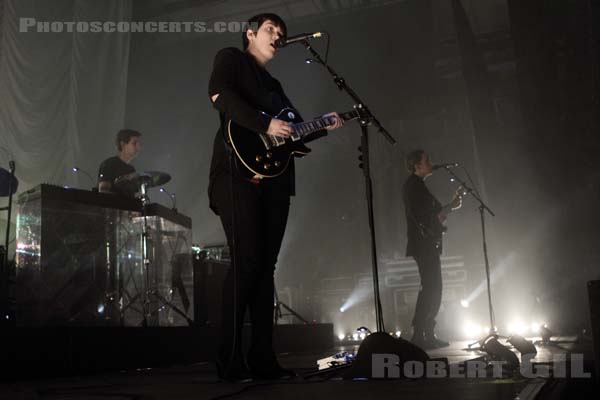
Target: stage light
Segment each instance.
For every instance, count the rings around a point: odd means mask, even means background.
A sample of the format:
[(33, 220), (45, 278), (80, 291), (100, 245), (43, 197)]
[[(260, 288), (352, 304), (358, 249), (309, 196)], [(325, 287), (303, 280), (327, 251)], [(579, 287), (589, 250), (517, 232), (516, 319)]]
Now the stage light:
[(352, 336), (353, 340), (355, 341), (359, 340), (359, 335), (358, 333), (354, 333)]
[(346, 310), (342, 307), (338, 310), (342, 313), (346, 312), (344, 311)]
[(549, 330), (547, 326), (544, 323), (544, 325), (540, 327), (540, 333), (543, 342), (548, 342), (550, 341), (552, 336), (553, 336), (553, 332)]
[(540, 329), (543, 324), (544, 323), (532, 322), (531, 325), (530, 329), (533, 334), (538, 334), (540, 331)]
[(464, 308), (468, 308), (469, 306), (470, 305), (468, 300), (464, 299), (460, 301), (461, 306)]
[(340, 341), (344, 340), (345, 336), (344, 334), (340, 333), (339, 335), (338, 333), (338, 338)]
[(470, 323), (466, 323), (463, 329), (463, 330), (465, 334), (468, 338), (475, 338), (481, 335), (481, 327), (478, 325)]
[(395, 332), (395, 336), (399, 338), (401, 335), (401, 331), (399, 330)]
[(363, 332), (362, 334), (361, 332), (359, 336), (361, 340), (364, 340), (366, 336), (366, 333)]
[(98, 315), (99, 314), (103, 314), (105, 310), (105, 308), (104, 304), (99, 304), (97, 308)]
[(525, 334), (527, 330), (527, 327), (522, 321), (518, 320), (508, 324), (507, 329), (508, 333), (512, 335), (513, 334), (521, 335)]

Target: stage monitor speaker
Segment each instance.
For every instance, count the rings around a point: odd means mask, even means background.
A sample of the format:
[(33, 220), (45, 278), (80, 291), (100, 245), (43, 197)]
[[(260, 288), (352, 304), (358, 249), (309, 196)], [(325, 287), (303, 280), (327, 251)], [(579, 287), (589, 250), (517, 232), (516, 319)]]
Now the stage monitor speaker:
[(378, 371), (373, 371), (374, 357), (386, 355), (397, 357), (397, 364), (402, 375), (405, 363), (412, 361), (424, 363), (430, 359), (426, 352), (419, 347), (406, 340), (399, 338), (395, 338), (386, 333), (380, 332), (376, 332), (366, 337), (362, 342), (357, 353), (356, 358), (348, 372), (344, 375), (344, 379), (361, 379), (384, 378), (399, 378), (391, 375), (388, 368), (386, 376), (376, 376)]
[(593, 339), (595, 374), (596, 383), (600, 383), (600, 280), (588, 281), (588, 290), (590, 310), (591, 324)]

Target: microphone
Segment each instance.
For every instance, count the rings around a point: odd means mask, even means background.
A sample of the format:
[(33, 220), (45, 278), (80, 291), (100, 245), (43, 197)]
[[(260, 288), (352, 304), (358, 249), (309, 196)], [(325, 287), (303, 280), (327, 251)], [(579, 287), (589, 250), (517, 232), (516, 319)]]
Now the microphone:
[(176, 203), (176, 198), (175, 193), (171, 193), (162, 187), (158, 190), (162, 193), (163, 193), (167, 194), (171, 199), (172, 203), (172, 210), (176, 212), (177, 212)]
[(288, 45), (299, 42), (314, 38), (318, 38), (322, 36), (322, 32), (316, 32), (314, 33), (306, 33), (300, 34), (285, 38), (278, 38), (275, 42), (275, 48), (282, 48)]
[(72, 169), (73, 173), (78, 173), (80, 172), (87, 176), (87, 177), (90, 181), (92, 183), (92, 187), (94, 187), (96, 186), (95, 182), (92, 177), (87, 171), (83, 170), (76, 166), (75, 165)]
[(432, 167), (433, 170), (435, 170), (443, 168), (451, 168), (458, 167), (459, 165), (459, 163), (458, 163), (454, 162), (456, 163), (451, 163), (437, 164)]

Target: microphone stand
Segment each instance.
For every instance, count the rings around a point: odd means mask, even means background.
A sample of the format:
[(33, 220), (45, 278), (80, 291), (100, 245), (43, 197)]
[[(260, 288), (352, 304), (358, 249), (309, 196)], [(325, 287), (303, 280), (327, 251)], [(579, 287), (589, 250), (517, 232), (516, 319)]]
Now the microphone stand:
[(6, 316), (11, 318), (10, 313), (9, 284), (11, 274), (9, 261), (10, 227), (12, 212), (13, 190), (13, 181), (15, 177), (15, 170), (16, 168), (14, 160), (9, 160), (9, 169), (10, 175), (8, 181), (8, 206), (1, 209), (7, 211), (7, 219), (5, 243), (4, 256), (1, 266), (0, 277), (1, 281), (0, 286), (1, 291), (0, 296), (0, 303), (6, 303), (1, 305), (6, 306), (6, 310), (1, 310), (3, 315), (0, 316), (3, 320)]
[(362, 133), (360, 148), (363, 166), (362, 167), (365, 180), (367, 202), (370, 234), (374, 292), (375, 312), (376, 316), (377, 332), (390, 336), (385, 333), (380, 297), (377, 258), (374, 215), (373, 212), (373, 200), (372, 181), (370, 175), (370, 168), (368, 130), (369, 125), (374, 125), (377, 129), (391, 145), (395, 145), (396, 141), (381, 124), (377, 118), (373, 115), (366, 105), (354, 91), (347, 84), (344, 78), (338, 75), (329, 65), (324, 62), (320, 56), (313, 48), (307, 40), (301, 42), (313, 57), (314, 61), (324, 66), (332, 77), (334, 82), (340, 90), (344, 91), (351, 97), (355, 104), (354, 107), (360, 116), (359, 121)]
[(178, 211), (176, 205), (176, 197), (175, 193), (172, 193), (161, 187), (159, 190), (161, 193), (165, 193), (170, 198), (172, 205), (171, 210), (177, 213)]
[(488, 304), (490, 323), (490, 330), (484, 338), (467, 346), (470, 348), (476, 344), (482, 347), (487, 340), (492, 337), (496, 339), (499, 337), (495, 324), (495, 319), (493, 311), (491, 291), (490, 270), (486, 237), (485, 220), (485, 214), (486, 210), (493, 218), (496, 214), (491, 210), (474, 190), (468, 186), (468, 184), (454, 173), (448, 165), (442, 168), (457, 181), (458, 181), (466, 193), (470, 195), (479, 202), (478, 211), (479, 209), (482, 234), (482, 242), (486, 276), (488, 299)]
[(95, 183), (91, 175), (86, 171), (76, 166), (72, 168), (72, 171), (77, 174), (80, 172), (82, 172), (90, 181), (92, 185), (92, 190), (95, 186)]

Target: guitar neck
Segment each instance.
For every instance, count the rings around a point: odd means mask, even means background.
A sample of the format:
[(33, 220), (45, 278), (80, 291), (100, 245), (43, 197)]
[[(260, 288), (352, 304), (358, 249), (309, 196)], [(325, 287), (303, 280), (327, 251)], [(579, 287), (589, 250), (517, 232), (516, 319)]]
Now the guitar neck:
[[(321, 117), (313, 120), (294, 124), (292, 126), (293, 132), (292, 137), (300, 138), (312, 133), (323, 129), (334, 124), (336, 120), (332, 117)], [(344, 121), (348, 121), (359, 117), (358, 112), (354, 111), (339, 114)]]

